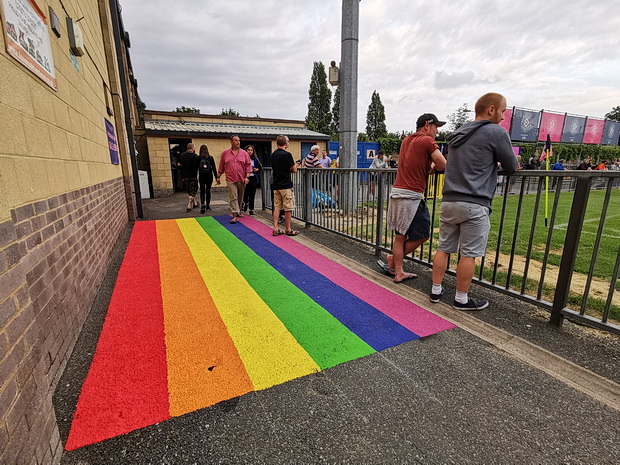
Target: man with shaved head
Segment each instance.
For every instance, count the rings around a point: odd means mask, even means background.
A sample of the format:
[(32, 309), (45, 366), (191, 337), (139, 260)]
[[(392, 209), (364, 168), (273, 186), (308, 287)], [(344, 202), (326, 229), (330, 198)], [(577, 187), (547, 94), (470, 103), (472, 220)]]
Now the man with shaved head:
[(485, 309), (489, 304), (486, 300), (469, 298), (468, 292), (475, 270), (475, 259), (485, 255), (490, 223), (491, 206), (497, 183), (498, 163), (506, 171), (515, 172), (519, 163), (513, 152), (509, 134), (498, 124), (504, 119), (503, 115), (506, 108), (506, 99), (499, 93), (487, 93), (478, 99), (475, 105), (475, 120), (466, 124), (445, 138), (450, 148), (446, 166), (440, 217), (439, 244), (433, 262), (432, 289), (429, 295), (431, 302), (439, 302), (444, 292), (442, 281), (448, 265), (449, 255), (460, 251), (460, 258), (457, 268), (457, 284), (453, 308), (466, 311)]

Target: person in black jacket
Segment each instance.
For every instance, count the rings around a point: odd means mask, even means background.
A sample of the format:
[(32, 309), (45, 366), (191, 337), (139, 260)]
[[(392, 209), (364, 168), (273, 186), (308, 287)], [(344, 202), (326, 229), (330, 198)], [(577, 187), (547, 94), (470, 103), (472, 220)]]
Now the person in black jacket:
[(195, 153), (195, 146), (193, 143), (189, 143), (185, 152), (179, 157), (178, 165), (180, 169), (183, 185), (188, 195), (188, 199), (187, 212), (190, 212), (196, 205), (195, 197), (198, 189), (197, 170), (198, 172), (198, 158)]
[(204, 144), (200, 146), (199, 155), (199, 179), (200, 191), (201, 213), (204, 213), (211, 210), (210, 205), (211, 195), (210, 191), (214, 178), (217, 177), (217, 171), (214, 159), (209, 153), (208, 147)]
[(244, 192), (243, 207), (243, 211), (245, 212), (249, 209), (249, 214), (254, 216), (255, 196), (256, 190), (260, 183), (259, 177), (259, 173), (262, 169), (262, 166), (253, 146), (249, 145), (244, 149), (249, 153), (252, 166), (252, 172), (248, 176), (249, 181)]

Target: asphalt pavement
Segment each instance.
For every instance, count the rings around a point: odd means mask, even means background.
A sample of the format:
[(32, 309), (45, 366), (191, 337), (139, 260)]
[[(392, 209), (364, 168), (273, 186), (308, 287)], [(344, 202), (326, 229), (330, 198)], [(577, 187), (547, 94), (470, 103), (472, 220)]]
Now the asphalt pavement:
[[(551, 327), (544, 311), (476, 285), (471, 294), (491, 300), (490, 308), (474, 314), (461, 313), (442, 303), (430, 304), (427, 295), (430, 285), (430, 270), (423, 266), (407, 264), (420, 278), (397, 285), (378, 271), (373, 250), (358, 243), (317, 228), (302, 228), (299, 240), (391, 290), (454, 322), (458, 327), (270, 388), (255, 392), (102, 442), (64, 453), (62, 464), (170, 464), (249, 463), (255, 464), (326, 463), (571, 464), (620, 463), (620, 338), (567, 322), (560, 328)], [(132, 226), (128, 226), (117, 247), (92, 309), (53, 399), (62, 439), (66, 440), (80, 388), (88, 371)], [(171, 197), (144, 200), (145, 220), (198, 216), (200, 212), (185, 213), (185, 195), (179, 194)], [(215, 190), (211, 215), (228, 214), (225, 189)], [(455, 280), (447, 278), (445, 303), (451, 301)], [(257, 211), (257, 217), (268, 221), (270, 212)]]

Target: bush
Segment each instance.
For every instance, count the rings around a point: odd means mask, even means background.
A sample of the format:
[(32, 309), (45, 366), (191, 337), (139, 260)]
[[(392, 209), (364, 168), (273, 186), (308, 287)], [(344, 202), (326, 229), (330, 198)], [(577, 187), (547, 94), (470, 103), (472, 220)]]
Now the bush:
[(380, 149), (384, 151), (388, 155), (392, 154), (396, 154), (400, 152), (400, 149), (402, 141), (401, 139), (391, 138), (378, 138), (377, 141), (380, 145)]

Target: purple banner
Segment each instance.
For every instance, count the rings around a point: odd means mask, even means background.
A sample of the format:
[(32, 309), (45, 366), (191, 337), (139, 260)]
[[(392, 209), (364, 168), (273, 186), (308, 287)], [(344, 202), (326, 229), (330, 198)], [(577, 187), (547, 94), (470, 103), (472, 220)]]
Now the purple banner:
[(504, 128), (509, 134), (510, 132), (512, 119), (513, 117), (513, 109), (507, 109), (504, 113), (504, 119), (500, 122), (500, 126)]
[(520, 109), (515, 109), (513, 115), (511, 138), (512, 140), (521, 141), (526, 141), (535, 142), (537, 138), (540, 119), (540, 112), (536, 111)]
[(588, 144), (600, 144), (602, 139), (604, 127), (604, 120), (591, 118), (588, 117), (586, 123), (586, 127), (583, 139), (583, 143)]
[(116, 165), (119, 164), (119, 160), (118, 151), (117, 141), (114, 127), (111, 122), (104, 118), (106, 129), (107, 135), (110, 154), (111, 163)]
[(620, 122), (610, 120), (606, 120), (601, 143), (603, 145), (618, 145), (619, 143), (620, 126)]
[(552, 142), (561, 142), (562, 132), (565, 120), (565, 114), (543, 112), (540, 128), (538, 139), (540, 141), (546, 141), (548, 134), (550, 137)]
[(570, 143), (582, 143), (585, 126), (585, 117), (575, 116), (566, 116), (566, 118), (563, 132), (561, 142)]

